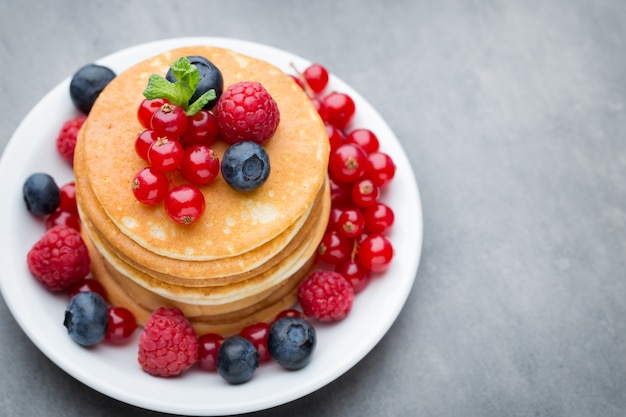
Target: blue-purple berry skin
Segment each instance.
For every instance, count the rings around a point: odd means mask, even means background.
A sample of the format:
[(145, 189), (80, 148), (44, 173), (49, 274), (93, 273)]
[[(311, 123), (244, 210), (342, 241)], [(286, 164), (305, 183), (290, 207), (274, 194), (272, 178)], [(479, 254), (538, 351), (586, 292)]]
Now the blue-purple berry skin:
[(99, 95), (102, 91), (116, 76), (115, 72), (108, 67), (96, 64), (87, 64), (79, 69), (72, 77), (69, 88), (70, 97), (75, 107), (84, 114), (88, 114)]
[(317, 340), (316, 332), (313, 326), (305, 319), (298, 317), (284, 317), (273, 323), (268, 334), (268, 349), (271, 356), (276, 362), (284, 368), (290, 370), (295, 370), (303, 368), (309, 363), (315, 348)]
[(60, 189), (53, 178), (49, 174), (41, 173), (34, 173), (27, 178), (23, 185), (23, 197), (28, 211), (35, 216), (42, 216), (51, 214), (59, 207), (61, 195)]
[(102, 341), (105, 337), (108, 324), (108, 310), (106, 302), (98, 293), (88, 291), (78, 293), (71, 298), (66, 310), (63, 324), (67, 329), (69, 336), (78, 344), (84, 346), (92, 346)]
[(216, 358), (216, 365), (217, 371), (221, 377), (231, 384), (241, 384), (250, 380), (253, 376), (256, 369), (259, 365), (259, 355), (253, 344), (249, 340), (239, 336), (235, 336), (224, 341), (218, 351)]

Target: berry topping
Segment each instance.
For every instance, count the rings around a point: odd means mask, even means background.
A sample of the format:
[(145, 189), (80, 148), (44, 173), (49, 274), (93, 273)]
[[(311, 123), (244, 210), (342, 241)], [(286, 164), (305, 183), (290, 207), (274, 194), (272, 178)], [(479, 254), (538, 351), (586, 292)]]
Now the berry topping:
[(123, 344), (129, 341), (137, 327), (137, 323), (133, 314), (127, 309), (123, 307), (115, 306), (108, 308), (108, 324), (105, 339), (114, 344)]
[(70, 298), (80, 292), (86, 292), (88, 291), (98, 293), (106, 302), (107, 298), (106, 291), (102, 285), (95, 279), (91, 278), (85, 278), (76, 284), (72, 286), (68, 289), (68, 295)]
[(384, 203), (378, 202), (367, 208), (364, 213), (365, 228), (367, 232), (374, 234), (384, 233), (390, 229), (394, 222), (394, 211)]
[(57, 150), (64, 160), (68, 162), (72, 166), (73, 164), (74, 154), (78, 132), (86, 120), (86, 115), (79, 115), (64, 122), (60, 130), (56, 140), (56, 144)]
[(27, 254), (27, 264), (30, 271), (49, 291), (58, 291), (65, 290), (84, 279), (90, 271), (90, 260), (87, 248), (79, 232), (69, 226), (56, 226), (46, 232), (33, 246)]
[(64, 211), (74, 214), (78, 215), (78, 210), (76, 200), (76, 189), (75, 182), (71, 181), (63, 185), (60, 189), (60, 201), (58, 209)]
[(268, 350), (267, 341), (270, 325), (263, 322), (259, 322), (245, 327), (239, 334), (242, 337), (246, 338), (253, 344), (259, 355), (259, 362), (265, 362), (271, 359), (271, 357)]
[(332, 271), (318, 270), (311, 273), (300, 285), (297, 292), (298, 301), (303, 310), (306, 315), (324, 322), (329, 322), (341, 320), (350, 312), (353, 304), (354, 295), (354, 290), (349, 281), (339, 273)]
[(194, 328), (178, 308), (161, 308), (154, 311), (147, 321), (141, 334), (139, 342), (138, 361), (144, 371), (152, 375), (165, 377), (177, 375), (187, 370), (198, 360), (198, 341)]
[(178, 139), (186, 130), (188, 119), (183, 108), (171, 103), (165, 103), (156, 111), (154, 113), (151, 119), (150, 126), (151, 128), (158, 137), (167, 137), (171, 139)]
[(371, 279), (370, 271), (361, 265), (359, 261), (355, 259), (349, 259), (340, 263), (335, 266), (335, 271), (344, 276), (351, 284), (356, 294), (362, 291), (367, 286)]
[(217, 356), (217, 370), (221, 377), (231, 384), (239, 384), (244, 383), (250, 380), (259, 364), (258, 357), (258, 353), (251, 342), (246, 338), (239, 336), (235, 336), (224, 341), (220, 347)]
[[(199, 80), (195, 89), (195, 91), (189, 100), (190, 103), (194, 102), (204, 94), (212, 90), (214, 91), (214, 98), (207, 101), (203, 108), (209, 110), (213, 108), (223, 91), (223, 78), (220, 70), (210, 61), (204, 57), (200, 56), (186, 56), (189, 63), (197, 69), (199, 73)], [(172, 83), (176, 82), (178, 79), (170, 67), (165, 78)]]
[(379, 142), (377, 137), (371, 130), (365, 129), (355, 129), (348, 134), (346, 138), (346, 143), (352, 143), (358, 145), (368, 154), (378, 151), (379, 147)]
[(383, 272), (389, 267), (394, 253), (392, 245), (388, 238), (381, 234), (373, 234), (365, 238), (360, 244), (358, 252), (358, 259), (364, 267), (373, 272)]
[(168, 172), (176, 170), (179, 167), (184, 155), (184, 150), (179, 141), (169, 139), (166, 137), (159, 137), (150, 147), (147, 154), (148, 160), (153, 167), (164, 172)]
[(224, 341), (224, 337), (218, 334), (210, 333), (202, 335), (198, 339), (198, 363), (200, 368), (207, 371), (215, 371), (217, 362), (217, 354), (221, 345)]
[(209, 146), (203, 145), (194, 145), (185, 150), (183, 159), (180, 166), (181, 175), (188, 181), (197, 185), (206, 185), (216, 178), (220, 171), (220, 164), (217, 155)]
[(151, 121), (152, 117), (156, 111), (160, 109), (164, 104), (168, 102), (166, 99), (160, 98), (150, 99), (144, 99), (141, 103), (138, 109), (137, 114), (138, 119), (141, 124), (144, 128), (149, 129), (151, 125)]
[(309, 363), (313, 352), (315, 348), (317, 336), (314, 328), (309, 322), (299, 317), (284, 317), (274, 322), (271, 327), (268, 336), (268, 347), (271, 357), (280, 365), (285, 369), (294, 370), (301, 369)]
[(135, 142), (135, 150), (138, 156), (144, 160), (148, 162), (148, 152), (153, 143), (157, 141), (158, 137), (153, 130), (148, 129), (141, 132), (138, 136)]
[(67, 329), (68, 333), (73, 340), (77, 343), (84, 346), (91, 346), (100, 342), (105, 338), (108, 322), (108, 314), (106, 302), (99, 294), (92, 292), (80, 292), (72, 297), (66, 309), (63, 324)]
[(173, 220), (180, 224), (187, 225), (195, 222), (203, 214), (205, 207), (205, 202), (204, 195), (197, 187), (183, 184), (172, 188), (167, 194), (165, 198), (165, 211)]
[(61, 198), (60, 190), (54, 179), (50, 175), (43, 173), (34, 173), (27, 178), (23, 185), (23, 197), (29, 212), (36, 216), (43, 216), (53, 213), (59, 206)]
[(229, 86), (222, 95), (216, 106), (215, 111), (222, 136), (225, 141), (232, 144), (243, 141), (252, 141), (263, 144), (272, 136), (278, 127), (280, 116), (277, 104), (271, 96), (260, 83), (251, 81), (244, 81)]
[(396, 167), (394, 162), (388, 154), (381, 152), (372, 152), (367, 156), (366, 169), (366, 176), (371, 179), (374, 183), (380, 187), (387, 185), (394, 178)]
[(101, 92), (115, 77), (116, 75), (110, 68), (95, 64), (89, 64), (79, 69), (73, 76), (70, 83), (69, 90), (71, 99), (76, 108), (85, 114), (89, 113), (94, 103)]
[(152, 205), (162, 202), (167, 194), (169, 187), (169, 181), (166, 175), (161, 171), (152, 167), (145, 167), (138, 172), (133, 179), (131, 184), (133, 193), (135, 197), (141, 204)]
[(353, 247), (352, 240), (335, 230), (327, 230), (323, 236), (318, 247), (317, 256), (320, 261), (333, 265), (335, 265), (347, 259), (351, 255)]
[(61, 225), (70, 227), (78, 231), (82, 230), (81, 229), (81, 224), (78, 215), (58, 209), (46, 218), (46, 231), (56, 226), (60, 226)]
[(207, 146), (213, 143), (218, 138), (219, 130), (216, 117), (210, 111), (202, 110), (194, 115), (188, 117), (187, 129), (180, 139), (179, 139), (184, 146), (203, 145)]
[(312, 92), (316, 94), (320, 94), (326, 87), (329, 81), (329, 74), (326, 68), (319, 64), (312, 64), (304, 70), (302, 74), (305, 80)]
[(327, 118), (326, 118), (327, 122), (343, 130), (352, 120), (355, 113), (355, 104), (351, 97), (346, 94), (337, 92), (332, 92), (323, 98), (323, 102), (326, 109)]
[(234, 189), (240, 191), (252, 191), (260, 187), (268, 179), (270, 172), (270, 163), (268, 154), (262, 146), (255, 142), (247, 141), (236, 143), (228, 147), (222, 158), (221, 171), (222, 175), (227, 183)]
[(359, 179), (365, 172), (367, 164), (367, 156), (360, 146), (352, 144), (343, 144), (336, 149), (330, 156), (328, 169), (332, 178), (340, 182), (353, 182)]

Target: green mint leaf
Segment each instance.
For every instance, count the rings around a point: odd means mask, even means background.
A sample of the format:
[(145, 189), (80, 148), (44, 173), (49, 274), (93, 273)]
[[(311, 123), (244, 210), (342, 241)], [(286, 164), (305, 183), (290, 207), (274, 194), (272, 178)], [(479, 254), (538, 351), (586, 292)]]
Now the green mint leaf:
[[(159, 75), (155, 74), (150, 76), (147, 86), (143, 94), (147, 99), (163, 98), (167, 99), (170, 103), (180, 106), (187, 111), (189, 106), (189, 101), (193, 95), (196, 89), (200, 79), (200, 74), (196, 66), (191, 64), (186, 57), (181, 57), (170, 65), (173, 74), (177, 81), (173, 83)], [(197, 113), (198, 109), (193, 114)]]
[(216, 93), (213, 88), (202, 95), (190, 105), (186, 111), (186, 116), (192, 116), (198, 112), (210, 101), (216, 99)]
[(171, 103), (178, 105), (182, 102), (179, 90), (175, 85), (160, 75), (154, 74), (150, 76), (146, 89), (143, 92), (144, 97), (148, 99), (165, 98)]

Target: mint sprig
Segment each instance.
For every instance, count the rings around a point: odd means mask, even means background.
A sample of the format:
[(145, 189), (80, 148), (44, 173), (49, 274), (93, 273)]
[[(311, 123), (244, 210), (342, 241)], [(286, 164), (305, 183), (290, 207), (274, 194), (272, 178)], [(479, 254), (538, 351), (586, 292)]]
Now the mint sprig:
[(195, 92), (200, 80), (200, 73), (196, 66), (191, 64), (189, 60), (185, 57), (181, 57), (170, 65), (173, 74), (177, 81), (172, 83), (165, 78), (157, 74), (152, 74), (148, 80), (148, 84), (143, 93), (144, 97), (149, 100), (159, 98), (167, 99), (171, 103), (179, 106), (183, 108), (188, 116), (192, 116), (202, 109), (208, 102), (216, 98), (216, 93), (214, 89), (209, 90), (203, 94), (192, 103), (188, 103)]

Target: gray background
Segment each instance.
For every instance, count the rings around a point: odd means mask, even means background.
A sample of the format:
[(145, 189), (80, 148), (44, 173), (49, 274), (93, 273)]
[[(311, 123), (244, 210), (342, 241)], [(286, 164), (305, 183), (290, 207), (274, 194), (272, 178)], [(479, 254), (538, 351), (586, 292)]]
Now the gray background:
[[(615, 0), (505, 0), (303, 1), (3, 1), (0, 16), (0, 147), (4, 146), (25, 114), (52, 87), (86, 63), (117, 50), (143, 42), (178, 36), (224, 36), (266, 43), (325, 64), (373, 104), (397, 134), (409, 156), (421, 190), (425, 232), (422, 262), (407, 304), (390, 332), (364, 360), (336, 381), (299, 401), (255, 414), (259, 416), (417, 415), (433, 416), (626, 416), (626, 245), (624, 237), (626, 219), (626, 2)], [(0, 300), (0, 416), (157, 416), (162, 415), (117, 402), (79, 383), (54, 365), (29, 341)]]

